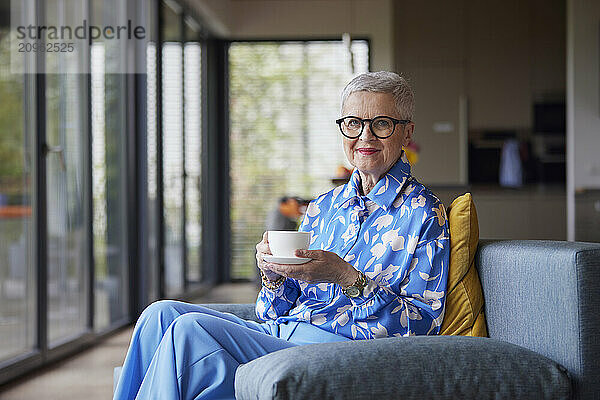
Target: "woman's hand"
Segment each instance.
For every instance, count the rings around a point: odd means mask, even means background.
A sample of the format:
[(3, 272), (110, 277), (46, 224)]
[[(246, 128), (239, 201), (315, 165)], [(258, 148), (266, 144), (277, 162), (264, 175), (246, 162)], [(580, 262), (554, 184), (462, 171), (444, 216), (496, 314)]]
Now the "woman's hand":
[(287, 277), (311, 283), (336, 283), (343, 287), (351, 286), (356, 280), (358, 276), (358, 271), (335, 253), (329, 251), (319, 250), (299, 250), (295, 252), (296, 257), (312, 258), (312, 260), (306, 263), (297, 265), (285, 264), (266, 263), (265, 267), (278, 274)]
[(282, 276), (268, 268), (267, 263), (263, 259), (263, 255), (272, 255), (269, 247), (268, 240), (267, 232), (264, 232), (263, 237), (261, 242), (256, 245), (256, 252), (257, 266), (270, 281), (274, 281)]

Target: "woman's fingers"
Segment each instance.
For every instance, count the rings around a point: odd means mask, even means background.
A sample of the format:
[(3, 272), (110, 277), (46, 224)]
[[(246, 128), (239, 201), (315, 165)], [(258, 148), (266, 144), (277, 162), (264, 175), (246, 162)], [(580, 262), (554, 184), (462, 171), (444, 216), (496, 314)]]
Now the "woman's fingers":
[(262, 270), (266, 277), (270, 280), (275, 280), (281, 276), (275, 270), (270, 267), (274, 264), (267, 263), (263, 258), (264, 255), (272, 255), (268, 243), (268, 236), (267, 231), (263, 233), (262, 241), (256, 245), (256, 251), (257, 267)]
[(294, 253), (298, 257), (304, 257), (312, 259), (305, 264), (278, 264), (268, 263), (269, 268), (281, 275), (310, 283), (319, 283), (323, 282), (336, 283), (340, 282), (340, 275), (351, 266), (334, 253), (322, 250), (305, 250), (299, 249)]
[(297, 249), (295, 252), (295, 256), (298, 257), (302, 257), (309, 258), (317, 260), (320, 260), (324, 258), (324, 251), (322, 250), (313, 250)]
[(263, 233), (263, 237), (262, 241), (257, 244), (256, 247), (257, 253), (268, 254), (266, 255), (271, 255), (271, 252), (268, 243), (267, 236), (267, 232)]
[(256, 249), (258, 253), (270, 255), (271, 253), (270, 249), (267, 245), (260, 243), (256, 246)]
[(257, 252), (256, 256), (257, 262), (258, 267), (263, 270), (267, 269), (267, 263), (263, 258), (263, 256), (266, 254)]
[(327, 282), (328, 280), (326, 276), (327, 273), (323, 274), (323, 270), (322, 266), (314, 265), (312, 261), (302, 264), (288, 264), (266, 263), (266, 267), (279, 275), (311, 283), (318, 282)]
[(278, 274), (283, 276), (290, 277), (297, 277), (297, 272), (295, 269), (295, 265), (282, 264), (272, 263), (267, 263), (266, 262), (265, 267)]

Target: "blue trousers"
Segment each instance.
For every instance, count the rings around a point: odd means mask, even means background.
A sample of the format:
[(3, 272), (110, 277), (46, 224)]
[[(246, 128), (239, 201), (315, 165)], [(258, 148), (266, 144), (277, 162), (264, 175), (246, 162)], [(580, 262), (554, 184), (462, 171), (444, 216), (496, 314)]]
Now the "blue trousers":
[(114, 396), (114, 400), (129, 399), (234, 399), (234, 378), (237, 367), (263, 355), (286, 348), (305, 344), (351, 340), (345, 337), (328, 332), (308, 323), (298, 322), (277, 325), (272, 321), (261, 323), (242, 319), (232, 314), (220, 312), (201, 306), (182, 302), (163, 300), (154, 303), (147, 307), (137, 321)]

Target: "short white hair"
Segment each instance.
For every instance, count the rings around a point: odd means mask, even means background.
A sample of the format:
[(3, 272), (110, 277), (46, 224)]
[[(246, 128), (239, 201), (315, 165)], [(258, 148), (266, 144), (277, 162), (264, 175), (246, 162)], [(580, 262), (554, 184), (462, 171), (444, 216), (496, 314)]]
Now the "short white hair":
[(350, 81), (342, 91), (341, 104), (342, 109), (347, 99), (352, 93), (362, 91), (381, 93), (392, 93), (397, 111), (402, 119), (407, 119), (412, 121), (414, 117), (414, 93), (407, 79), (393, 72), (385, 71), (379, 71), (377, 72), (368, 72), (357, 76)]

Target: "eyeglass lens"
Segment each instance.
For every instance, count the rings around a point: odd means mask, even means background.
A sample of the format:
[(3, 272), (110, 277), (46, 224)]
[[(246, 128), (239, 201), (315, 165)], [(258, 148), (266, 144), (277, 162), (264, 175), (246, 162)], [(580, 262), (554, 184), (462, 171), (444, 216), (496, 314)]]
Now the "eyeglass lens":
[(370, 124), (370, 129), (376, 136), (383, 137), (391, 135), (394, 129), (394, 123), (390, 118), (384, 117), (378, 117), (367, 122), (355, 117), (349, 117), (343, 119), (341, 126), (343, 131), (347, 136), (356, 137), (360, 136), (364, 128), (364, 124)]

